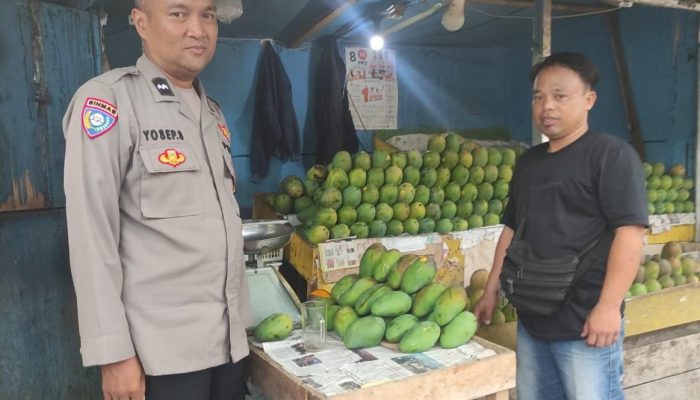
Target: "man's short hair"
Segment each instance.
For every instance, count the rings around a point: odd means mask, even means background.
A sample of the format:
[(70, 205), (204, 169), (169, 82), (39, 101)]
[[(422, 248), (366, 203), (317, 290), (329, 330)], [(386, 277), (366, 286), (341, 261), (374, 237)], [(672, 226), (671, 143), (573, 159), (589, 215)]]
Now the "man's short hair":
[(597, 84), (599, 77), (599, 70), (586, 56), (580, 53), (572, 52), (559, 52), (550, 55), (541, 62), (535, 65), (531, 68), (530, 77), (532, 84), (540, 72), (544, 69), (556, 66), (567, 68), (577, 73), (584, 83), (592, 89)]
[(138, 9), (143, 10), (143, 5), (144, 7), (145, 0), (134, 0), (134, 7)]

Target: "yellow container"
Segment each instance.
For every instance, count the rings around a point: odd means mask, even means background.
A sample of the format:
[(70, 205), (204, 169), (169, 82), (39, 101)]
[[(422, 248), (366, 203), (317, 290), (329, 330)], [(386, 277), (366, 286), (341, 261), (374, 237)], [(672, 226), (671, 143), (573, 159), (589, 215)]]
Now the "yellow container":
[(657, 234), (653, 234), (647, 230), (647, 244), (664, 244), (672, 241), (691, 242), (695, 240), (695, 224), (689, 224), (687, 225), (678, 225), (672, 226), (670, 230), (665, 232), (661, 232)]

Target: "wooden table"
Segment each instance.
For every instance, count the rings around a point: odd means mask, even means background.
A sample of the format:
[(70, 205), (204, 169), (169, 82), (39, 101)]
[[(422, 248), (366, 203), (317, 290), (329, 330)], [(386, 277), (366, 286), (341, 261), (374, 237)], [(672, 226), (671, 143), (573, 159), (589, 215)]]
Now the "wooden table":
[(250, 362), (252, 383), (263, 392), (268, 400), (320, 400), (324, 399), (341, 400), (384, 400), (388, 399), (409, 400), (468, 400), (472, 399), (505, 400), (509, 399), (509, 390), (515, 387), (516, 358), (513, 351), (475, 336), (473, 340), (482, 346), (496, 351), (496, 355), (474, 362), (447, 367), (398, 380), (375, 385), (329, 397), (302, 382), (299, 378), (285, 371), (261, 349), (251, 345)]

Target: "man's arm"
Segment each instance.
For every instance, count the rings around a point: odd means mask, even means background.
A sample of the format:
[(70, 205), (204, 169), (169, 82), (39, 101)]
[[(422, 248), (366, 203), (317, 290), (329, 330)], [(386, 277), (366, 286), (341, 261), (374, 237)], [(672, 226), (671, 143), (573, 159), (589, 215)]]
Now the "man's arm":
[(637, 271), (642, 252), (644, 230), (642, 226), (631, 225), (617, 228), (608, 258), (607, 269), (601, 295), (598, 302), (587, 318), (581, 336), (586, 338), (586, 343), (590, 346), (603, 347), (612, 345), (617, 339), (620, 332), (621, 324), (620, 306), (628, 289), (633, 281)]
[(487, 325), (490, 324), (493, 312), (498, 301), (499, 294), (500, 276), (506, 252), (506, 250), (512, 241), (515, 232), (507, 226), (504, 226), (503, 230), (498, 240), (492, 265), (484, 292), (483, 296), (477, 303), (474, 308), (474, 313), (479, 323)]

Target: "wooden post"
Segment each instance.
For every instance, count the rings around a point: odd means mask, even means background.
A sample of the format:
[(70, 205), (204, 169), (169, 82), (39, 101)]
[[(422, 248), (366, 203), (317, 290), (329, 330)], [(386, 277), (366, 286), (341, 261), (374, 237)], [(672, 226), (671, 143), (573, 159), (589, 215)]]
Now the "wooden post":
[[(694, 199), (696, 203), (695, 212), (695, 240), (696, 242), (700, 240), (700, 210), (697, 206), (697, 202), (700, 197), (700, 188), (698, 184), (698, 179), (700, 176), (700, 102), (698, 102), (698, 106), (696, 118), (697, 118), (696, 135), (695, 133), (696, 144), (695, 167), (695, 194)], [(695, 82), (698, 95), (697, 99), (700, 99), (700, 57), (696, 61), (698, 64), (698, 75)], [(698, 49), (700, 49), (700, 26), (698, 29)]]
[[(535, 65), (551, 54), (551, 22), (552, 0), (534, 0), (533, 34), (532, 39), (533, 43), (532, 52), (532, 64)], [(532, 145), (534, 146), (547, 140), (538, 130), (533, 121), (532, 128)]]
[(313, 25), (308, 27), (305, 31), (296, 36), (290, 40), (291, 45), (290, 48), (297, 48), (306, 40), (310, 37), (323, 29), (345, 12), (351, 7), (357, 3), (357, 0), (348, 0), (346, 1), (337, 3), (332, 10), (328, 13), (319, 17), (319, 19)]

